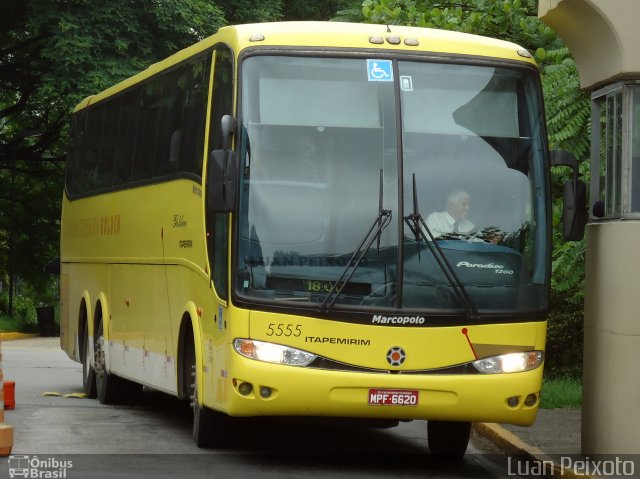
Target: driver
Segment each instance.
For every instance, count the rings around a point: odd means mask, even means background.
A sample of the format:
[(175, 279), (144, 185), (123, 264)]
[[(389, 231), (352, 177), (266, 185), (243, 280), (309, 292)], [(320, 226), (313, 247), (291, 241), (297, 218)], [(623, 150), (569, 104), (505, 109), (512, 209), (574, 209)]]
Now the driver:
[(467, 219), (471, 206), (471, 199), (469, 194), (463, 190), (454, 190), (448, 194), (446, 202), (446, 210), (444, 211), (431, 213), (426, 219), (426, 223), (435, 238), (446, 236), (450, 236), (465, 235), (471, 232), (475, 227), (474, 223)]

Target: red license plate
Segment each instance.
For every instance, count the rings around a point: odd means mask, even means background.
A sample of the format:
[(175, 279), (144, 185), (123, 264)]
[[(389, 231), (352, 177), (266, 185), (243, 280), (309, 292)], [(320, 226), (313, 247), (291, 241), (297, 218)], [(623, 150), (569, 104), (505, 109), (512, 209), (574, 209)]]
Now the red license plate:
[(418, 399), (419, 395), (417, 390), (380, 389), (369, 389), (368, 405), (408, 406), (418, 406)]

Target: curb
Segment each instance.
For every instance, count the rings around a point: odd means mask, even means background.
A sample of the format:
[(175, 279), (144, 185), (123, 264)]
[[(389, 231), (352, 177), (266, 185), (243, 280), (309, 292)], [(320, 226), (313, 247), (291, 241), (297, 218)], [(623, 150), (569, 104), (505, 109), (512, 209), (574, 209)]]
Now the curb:
[(0, 332), (0, 341), (6, 341), (22, 339), (27, 339), (37, 337), (40, 335), (33, 333), (28, 333), (8, 332)]
[(553, 469), (552, 473), (553, 477), (575, 479), (600, 479), (599, 476), (586, 475), (577, 473), (571, 469), (567, 468), (563, 468), (550, 456), (538, 448), (530, 445), (521, 440), (518, 436), (497, 424), (491, 423), (473, 423), (473, 429), (475, 433), (486, 438), (505, 452), (509, 454), (526, 456), (531, 461), (540, 464), (553, 464)]

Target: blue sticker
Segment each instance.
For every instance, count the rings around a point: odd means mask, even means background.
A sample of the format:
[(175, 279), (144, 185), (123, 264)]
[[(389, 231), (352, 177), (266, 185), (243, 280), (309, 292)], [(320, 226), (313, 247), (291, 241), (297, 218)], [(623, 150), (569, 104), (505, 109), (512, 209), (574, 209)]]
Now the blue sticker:
[(393, 75), (392, 60), (385, 60), (367, 59), (367, 67), (368, 81), (393, 81)]
[(218, 328), (219, 330), (223, 330), (223, 310), (222, 306), (219, 306), (218, 311)]

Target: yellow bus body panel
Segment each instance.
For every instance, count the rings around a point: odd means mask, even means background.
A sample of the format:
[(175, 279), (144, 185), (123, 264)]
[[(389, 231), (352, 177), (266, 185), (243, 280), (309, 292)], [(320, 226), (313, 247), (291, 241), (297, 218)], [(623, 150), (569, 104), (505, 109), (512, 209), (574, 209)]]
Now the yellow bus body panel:
[[(248, 382), (254, 385), (254, 392), (244, 397), (235, 386), (225, 411), (234, 416), (274, 415), (293, 416), (312, 416), (402, 419), (427, 419), (461, 421), (510, 423), (525, 426), (534, 423), (538, 406), (526, 407), (523, 401), (528, 394), (539, 394), (543, 368), (521, 373), (488, 375), (412, 375), (355, 373), (269, 365), (233, 355), (233, 375), (239, 382)], [(417, 390), (419, 394), (418, 404), (414, 406), (396, 406), (368, 405), (369, 392), (371, 388)], [(259, 392), (261, 386), (268, 386), (274, 391), (268, 399), (261, 398)], [(510, 408), (506, 400), (514, 396), (519, 398), (519, 406)]]
[[(201, 187), (197, 182), (181, 179), (157, 185), (145, 186), (71, 201), (65, 197), (63, 201), (61, 256), (63, 296), (61, 345), (70, 357), (80, 361), (77, 340), (79, 310), (83, 299), (90, 304), (90, 334), (93, 330), (93, 319), (100, 312), (104, 325), (105, 337), (113, 346), (122, 347), (123, 364), (113, 370), (119, 375), (144, 382), (144, 368), (132, 374), (125, 365), (148, 366), (154, 356), (162, 359), (166, 366), (164, 389), (174, 390), (166, 384), (175, 382), (177, 346), (180, 323), (185, 314), (191, 317), (198, 309), (203, 317), (214, 318), (215, 304), (224, 302), (217, 299), (210, 285), (205, 240), (205, 230)], [(137, 357), (127, 360), (128, 353)]]

